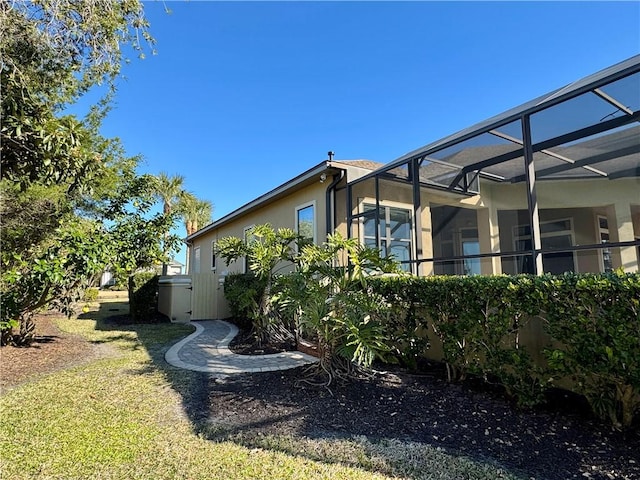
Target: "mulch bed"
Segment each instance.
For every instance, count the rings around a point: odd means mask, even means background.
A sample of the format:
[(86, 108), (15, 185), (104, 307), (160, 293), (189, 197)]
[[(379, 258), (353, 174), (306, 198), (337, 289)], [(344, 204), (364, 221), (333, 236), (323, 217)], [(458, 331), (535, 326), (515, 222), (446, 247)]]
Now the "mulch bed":
[(286, 351), (296, 350), (296, 346), (295, 343), (286, 343), (288, 342), (266, 344), (261, 346), (256, 345), (255, 339), (248, 330), (240, 330), (238, 334), (231, 341), (229, 345), (230, 350), (237, 354), (244, 355), (260, 355), (280, 353)]
[[(285, 434), (318, 438), (349, 438), (355, 435), (365, 435), (372, 440), (390, 438), (421, 442), (482, 461), (496, 462), (525, 478), (563, 480), (572, 478), (613, 479), (640, 479), (640, 432), (621, 434), (589, 417), (575, 400), (558, 395), (550, 408), (524, 412), (515, 408), (497, 392), (473, 384), (449, 385), (437, 370), (430, 375), (412, 375), (399, 369), (377, 374), (374, 379), (331, 384), (330, 390), (298, 383), (306, 374), (304, 367), (292, 370), (215, 378), (205, 374), (199, 374), (197, 400), (188, 404), (190, 409), (204, 410), (205, 415), (192, 415), (193, 421), (208, 420), (225, 428), (228, 433)], [(100, 354), (93, 345), (80, 337), (63, 333), (52, 323), (52, 316), (44, 315), (37, 318), (37, 340), (31, 348), (1, 347), (0, 384), (3, 389), (24, 382), (35, 376), (84, 362)], [(110, 322), (127, 323), (127, 317), (115, 315)]]
[(105, 347), (92, 344), (81, 337), (63, 332), (54, 325), (53, 320), (60, 317), (61, 313), (51, 312), (37, 315), (35, 319), (35, 339), (29, 347), (22, 347), (6, 346), (0, 347), (0, 389), (4, 390), (20, 384), (36, 376), (76, 365), (106, 355)]
[[(332, 383), (328, 389), (315, 387), (299, 382), (306, 374), (304, 367), (292, 370), (216, 378), (208, 377), (208, 402), (209, 421), (224, 427), (227, 433), (282, 434), (315, 438), (365, 436), (373, 440), (391, 438), (425, 443), (482, 461), (496, 462), (511, 471), (527, 478), (558, 480), (575, 478), (610, 479), (640, 479), (640, 431), (624, 434), (615, 431), (591, 417), (583, 401), (566, 393), (554, 392), (547, 407), (526, 411), (518, 409), (506, 400), (498, 388), (491, 389), (478, 383), (448, 384), (442, 371), (434, 370), (430, 374), (414, 375), (399, 369), (377, 374), (373, 380), (360, 379), (349, 383)], [(246, 354), (251, 351), (250, 340), (245, 338), (242, 343)]]

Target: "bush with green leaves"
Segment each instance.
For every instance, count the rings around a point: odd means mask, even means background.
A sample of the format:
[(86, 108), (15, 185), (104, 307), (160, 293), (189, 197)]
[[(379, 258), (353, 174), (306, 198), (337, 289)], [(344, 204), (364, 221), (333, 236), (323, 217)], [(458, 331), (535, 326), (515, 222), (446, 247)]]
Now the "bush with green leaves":
[(278, 280), (277, 293), (272, 299), (282, 311), (293, 316), (303, 335), (311, 335), (317, 340), (320, 357), (319, 368), (326, 376), (326, 386), (335, 378), (345, 378), (357, 373), (361, 367), (369, 368), (375, 359), (391, 360), (388, 336), (384, 326), (391, 310), (391, 306), (382, 295), (367, 286), (369, 278), (380, 274), (399, 271), (398, 264), (389, 258), (381, 258), (378, 251), (361, 245), (356, 239), (345, 239), (339, 234), (334, 234), (322, 245), (305, 245), (297, 259), (298, 269)]
[[(531, 406), (543, 401), (545, 391), (552, 386), (567, 386), (566, 379), (571, 380), (570, 388), (588, 399), (595, 413), (620, 428), (630, 428), (640, 412), (640, 275), (619, 273), (530, 276), (407, 277), (371, 279), (368, 286), (395, 305), (391, 322), (395, 331), (401, 330), (404, 323), (409, 346), (424, 341), (422, 334), (429, 327), (443, 343), (444, 359), (450, 381), (461, 380), (470, 375), (501, 383), (509, 394), (522, 405)], [(548, 346), (544, 352), (546, 360), (533, 361), (532, 353), (521, 345), (521, 333), (533, 316), (542, 319), (544, 333), (548, 338)]]
[[(294, 326), (285, 324), (277, 311), (272, 308), (270, 300), (271, 296), (272, 284), (281, 271), (296, 263), (297, 249), (302, 241), (301, 237), (291, 229), (285, 228), (274, 229), (269, 223), (252, 227), (248, 233), (248, 240), (230, 236), (219, 239), (216, 243), (216, 253), (228, 264), (246, 258), (251, 272), (265, 285), (259, 298), (257, 308), (248, 308), (249, 317), (252, 321), (252, 330), (259, 344), (275, 341), (279, 342), (292, 340), (294, 336)], [(250, 295), (244, 297), (244, 304), (250, 303)]]
[(388, 298), (393, 298), (396, 305), (405, 305), (404, 309), (398, 309), (394, 318), (394, 331), (401, 331), (401, 324), (405, 325), (405, 336), (402, 343), (405, 357), (424, 351), (426, 332), (429, 326), (442, 343), (449, 381), (460, 381), (471, 375), (478, 376), (488, 381), (497, 381), (504, 385), (508, 393), (523, 405), (534, 405), (543, 399), (543, 375), (534, 364), (530, 355), (520, 343), (519, 331), (539, 309), (539, 302), (534, 292), (533, 279), (527, 276), (434, 276), (421, 278), (388, 278), (376, 280), (374, 288)]
[(95, 302), (98, 300), (99, 292), (98, 288), (94, 287), (90, 287), (85, 290), (82, 300), (85, 302)]
[[(256, 316), (265, 287), (265, 282), (251, 273), (246, 274), (236, 273), (231, 273), (225, 277), (224, 288), (224, 294), (230, 308), (232, 316), (238, 321), (242, 323), (245, 328), (251, 328), (251, 319)], [(244, 325), (245, 321), (248, 325)]]
[(620, 428), (629, 428), (640, 413), (640, 274), (608, 273), (597, 275), (586, 274), (544, 278), (539, 280), (546, 328), (557, 344), (545, 352), (553, 372), (557, 375), (570, 377), (573, 381), (574, 389), (586, 397), (595, 413)]
[(136, 323), (154, 323), (158, 321), (158, 282), (159, 276), (152, 272), (141, 272), (133, 274), (129, 278), (129, 303), (131, 320)]

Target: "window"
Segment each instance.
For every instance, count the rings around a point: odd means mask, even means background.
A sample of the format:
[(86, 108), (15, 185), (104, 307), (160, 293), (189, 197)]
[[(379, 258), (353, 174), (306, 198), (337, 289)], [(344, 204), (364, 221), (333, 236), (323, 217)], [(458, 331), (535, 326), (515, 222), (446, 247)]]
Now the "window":
[(200, 264), (201, 258), (200, 254), (201, 250), (199, 246), (194, 248), (194, 252), (193, 273), (200, 273)]
[[(598, 230), (598, 237), (601, 244), (609, 243), (610, 239), (608, 221), (607, 217), (603, 216), (597, 216)], [(611, 254), (611, 250), (609, 248), (601, 249), (601, 266), (603, 272), (609, 272), (613, 271), (613, 266)]]
[[(248, 244), (254, 241), (255, 237), (251, 234), (251, 230), (255, 227), (255, 225), (252, 225), (245, 227), (243, 232), (244, 240), (245, 244)], [(249, 260), (248, 257), (244, 257), (243, 262), (243, 272), (241, 273), (246, 273), (250, 272)]]
[(298, 234), (303, 237), (303, 245), (316, 243), (316, 234), (315, 211), (315, 202), (309, 203), (296, 207), (295, 212), (295, 229)]
[[(480, 254), (480, 244), (478, 238), (478, 230), (474, 227), (463, 227), (461, 228), (448, 228), (437, 237), (440, 248), (440, 256), (444, 258), (462, 255), (475, 255)], [(435, 273), (442, 275), (477, 275), (481, 274), (481, 262), (480, 258), (466, 258), (462, 260), (454, 260), (440, 261), (435, 264)]]
[(216, 271), (216, 242), (212, 240), (211, 245), (211, 269), (214, 274)]
[[(541, 247), (543, 250), (568, 248), (574, 246), (572, 219), (560, 219), (540, 223)], [(574, 252), (556, 252), (544, 253), (542, 256), (544, 273), (558, 274), (562, 274), (566, 272), (576, 272)], [(514, 246), (516, 251), (532, 251), (531, 233), (531, 229), (529, 225), (514, 227)], [(530, 254), (519, 258), (518, 273), (533, 273), (533, 260)]]
[(408, 262), (401, 264), (401, 268), (406, 271), (411, 271), (411, 265), (409, 262), (412, 257), (412, 250), (411, 233), (412, 229), (411, 220), (411, 211), (407, 209), (397, 207), (380, 205), (378, 213), (379, 218), (378, 233), (380, 243), (376, 244), (376, 230), (375, 213), (376, 207), (372, 204), (364, 204), (363, 229), (363, 241), (366, 246), (379, 249), (382, 257), (393, 256), (398, 262)]
[[(478, 238), (478, 232), (477, 228), (462, 228), (460, 232), (462, 252), (463, 256), (480, 254), (480, 244)], [(481, 263), (480, 258), (466, 258), (463, 262), (463, 275), (481, 275)]]

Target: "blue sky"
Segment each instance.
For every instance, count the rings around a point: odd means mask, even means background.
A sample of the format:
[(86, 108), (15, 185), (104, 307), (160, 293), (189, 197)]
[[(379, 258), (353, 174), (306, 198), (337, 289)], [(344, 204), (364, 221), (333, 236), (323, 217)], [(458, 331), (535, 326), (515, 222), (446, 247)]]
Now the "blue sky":
[[(141, 172), (185, 175), (187, 189), (215, 204), (214, 218), (218, 218), (324, 160), (328, 150), (336, 151), (336, 159), (368, 159), (386, 163), (408, 152), (636, 54), (640, 53), (640, 2), (628, 2), (169, 2), (144, 2), (158, 54), (125, 66), (114, 108), (102, 127), (103, 135), (120, 137), (128, 153), (145, 157)], [(177, 259), (184, 262), (184, 251)]]

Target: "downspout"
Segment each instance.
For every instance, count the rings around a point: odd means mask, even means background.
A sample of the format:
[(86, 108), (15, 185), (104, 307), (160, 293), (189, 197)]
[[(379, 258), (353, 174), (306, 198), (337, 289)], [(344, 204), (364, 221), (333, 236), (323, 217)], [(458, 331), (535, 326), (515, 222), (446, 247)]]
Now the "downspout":
[(335, 200), (335, 187), (342, 181), (345, 176), (345, 170), (341, 170), (339, 176), (334, 174), (334, 179), (332, 183), (327, 187), (326, 192), (326, 235), (332, 234), (335, 226), (336, 209)]
[(192, 242), (185, 240), (185, 243), (187, 247), (186, 252), (186, 259), (185, 272), (186, 276), (191, 274), (190, 269), (190, 262), (191, 250)]

